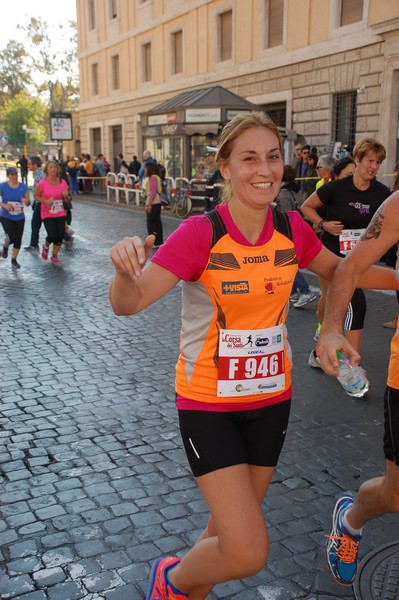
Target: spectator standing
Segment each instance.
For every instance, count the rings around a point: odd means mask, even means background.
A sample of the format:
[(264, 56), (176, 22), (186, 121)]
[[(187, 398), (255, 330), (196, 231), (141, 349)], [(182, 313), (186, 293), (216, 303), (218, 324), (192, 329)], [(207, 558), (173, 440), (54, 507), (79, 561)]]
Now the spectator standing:
[(26, 184), (27, 186), (28, 164), (28, 160), (25, 155), (22, 155), (16, 164), (20, 169), (21, 178), (21, 182)]
[[(33, 213), (31, 223), (31, 236), (30, 245), (24, 248), (26, 251), (39, 251), (39, 235), (42, 222), (41, 215), (40, 204), (34, 200), (32, 205)], [(28, 161), (28, 168), (33, 172), (33, 192), (34, 194), (38, 184), (45, 176), (42, 167), (42, 159), (38, 156), (31, 156)]]
[(141, 163), (138, 159), (136, 155), (133, 155), (133, 158), (129, 165), (129, 173), (137, 177), (138, 177), (140, 168), (141, 167)]
[(354, 174), (356, 167), (355, 162), (351, 156), (346, 156), (337, 161), (334, 167), (334, 179), (342, 179), (350, 175)]
[(147, 230), (149, 235), (153, 234), (155, 237), (154, 247), (157, 248), (163, 243), (163, 230), (161, 218), (161, 205), (160, 194), (162, 190), (161, 180), (157, 172), (157, 165), (152, 162), (148, 162), (145, 166), (144, 172), (145, 182), (144, 192), (145, 194), (145, 208), (147, 219)]
[(66, 166), (66, 170), (68, 177), (71, 195), (79, 195), (78, 174), (78, 160), (76, 156), (68, 161)]
[(44, 170), (45, 176), (38, 184), (35, 193), (35, 200), (40, 204), (41, 212), (41, 216), (47, 233), (46, 240), (43, 246), (41, 255), (44, 260), (48, 259), (50, 245), (53, 244), (53, 249), (51, 258), (51, 262), (58, 265), (60, 262), (58, 254), (61, 247), (65, 230), (66, 220), (66, 212), (64, 208), (64, 199), (68, 198), (69, 192), (68, 185), (66, 181), (60, 177), (60, 170), (58, 164), (54, 161), (49, 161), (46, 165)]
[(127, 164), (123, 157), (123, 153), (119, 153), (117, 156), (117, 169), (118, 173), (122, 173), (127, 176), (129, 173), (129, 169)]
[(105, 183), (105, 179), (100, 179), (106, 177), (107, 174), (106, 167), (104, 160), (104, 156), (101, 152), (97, 158), (97, 159), (94, 164), (94, 169), (96, 173), (96, 175), (100, 178), (98, 181), (98, 191), (101, 193), (105, 193), (106, 187)]
[(301, 155), (301, 159), (298, 164), (298, 171), (299, 185), (302, 201), (303, 202), (308, 196), (308, 183), (306, 179), (309, 166), (308, 159), (310, 152), (310, 145), (304, 145), (302, 149)]
[(5, 240), (2, 251), (2, 258), (7, 259), (9, 251), (9, 246), (13, 245), (11, 264), (14, 269), (19, 269), (20, 265), (17, 260), (21, 245), (25, 222), (24, 205), (30, 206), (30, 197), (28, 188), (26, 183), (18, 183), (18, 171), (16, 167), (9, 167), (5, 170), (9, 181), (0, 184), (0, 194), (1, 198), (0, 207), (0, 221), (3, 227), (5, 234)]
[(318, 163), (318, 155), (311, 152), (308, 158), (308, 163), (307, 178), (308, 176), (307, 185), (307, 193), (309, 197), (316, 189), (316, 185), (319, 177), (316, 167)]
[(335, 179), (334, 170), (336, 162), (333, 156), (326, 154), (320, 156), (317, 162), (316, 170), (320, 179), (316, 183), (316, 191), (323, 185)]
[(299, 164), (301, 160), (301, 157), (303, 148), (303, 144), (302, 143), (298, 143), (295, 145), (295, 149), (291, 163), (291, 165), (298, 174), (298, 168)]
[(146, 163), (150, 162), (157, 163), (157, 161), (151, 156), (151, 152), (148, 150), (144, 150), (143, 155), (143, 161), (140, 167), (138, 176), (141, 181), (144, 177), (144, 171)]
[(94, 164), (89, 153), (85, 155), (84, 168), (85, 177), (84, 182), (84, 193), (91, 193), (93, 190), (93, 183), (92, 179), (94, 174)]

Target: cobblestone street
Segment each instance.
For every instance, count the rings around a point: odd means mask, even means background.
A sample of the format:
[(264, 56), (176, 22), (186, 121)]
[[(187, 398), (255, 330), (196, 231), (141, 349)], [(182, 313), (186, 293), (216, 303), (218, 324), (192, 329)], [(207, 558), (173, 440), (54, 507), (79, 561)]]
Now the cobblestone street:
[[(144, 600), (152, 561), (161, 554), (184, 554), (199, 535), (207, 520), (207, 510), (189, 469), (180, 438), (174, 401), (174, 367), (179, 345), (180, 286), (138, 317), (115, 317), (108, 302), (108, 286), (113, 270), (108, 254), (112, 245), (124, 235), (146, 235), (145, 215), (137, 209), (116, 207), (82, 198), (74, 202), (72, 226), (77, 235), (72, 247), (62, 250), (60, 267), (42, 260), (39, 254), (20, 251), (21, 270), (14, 272), (9, 261), (0, 258), (2, 375), (0, 385), (0, 469), (1, 477), (0, 556), (0, 597), (28, 600)], [(340, 587), (329, 575), (324, 558), (325, 534), (329, 534), (331, 513), (336, 494), (343, 490), (356, 491), (363, 480), (382, 473), (385, 465), (382, 450), (383, 416), (382, 403), (392, 331), (381, 327), (397, 313), (396, 297), (390, 293), (367, 292), (368, 308), (362, 363), (368, 373), (372, 388), (364, 400), (346, 397), (337, 381), (306, 365), (317, 323), (316, 302), (300, 310), (292, 309), (287, 322), (294, 358), (294, 393), (290, 425), (281, 459), (264, 506), (272, 544), (268, 563), (258, 576), (217, 586), (209, 599), (255, 600), (330, 599), (354, 597), (351, 588)], [(391, 514), (366, 525), (359, 558), (398, 537), (398, 519)], [(180, 223), (165, 212), (163, 218), (165, 237)], [(28, 208), (23, 245), (29, 244), (31, 212)], [(317, 280), (309, 274), (309, 281), (317, 287)]]

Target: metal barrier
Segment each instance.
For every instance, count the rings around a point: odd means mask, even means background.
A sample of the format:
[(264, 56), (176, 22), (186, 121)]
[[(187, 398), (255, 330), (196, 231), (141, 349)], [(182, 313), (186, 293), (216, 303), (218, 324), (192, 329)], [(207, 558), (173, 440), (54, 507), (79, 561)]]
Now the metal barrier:
[(194, 178), (189, 181), (189, 189), (188, 193), (192, 201), (192, 210), (201, 210), (205, 211), (206, 205), (205, 207), (206, 189), (206, 183), (207, 179), (199, 178)]
[(138, 179), (133, 175), (127, 175), (123, 173), (117, 173), (109, 172), (107, 178), (107, 201), (111, 202), (115, 201), (115, 203), (119, 204), (122, 196), (126, 205), (130, 205), (130, 197), (134, 198), (134, 202), (136, 206), (140, 206), (140, 200), (141, 190), (137, 186)]

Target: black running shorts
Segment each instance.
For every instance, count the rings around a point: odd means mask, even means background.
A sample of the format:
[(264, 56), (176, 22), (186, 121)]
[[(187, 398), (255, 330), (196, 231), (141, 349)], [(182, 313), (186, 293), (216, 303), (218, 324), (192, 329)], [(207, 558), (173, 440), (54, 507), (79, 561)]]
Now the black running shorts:
[(384, 454), (386, 459), (394, 462), (399, 467), (399, 390), (387, 386), (384, 396)]
[(290, 411), (291, 399), (273, 405), (254, 410), (227, 412), (213, 412), (193, 410), (179, 410), (180, 429), (186, 453), (194, 476), (198, 477), (215, 470), (243, 463), (251, 465), (272, 467), (276, 466), (285, 439)]

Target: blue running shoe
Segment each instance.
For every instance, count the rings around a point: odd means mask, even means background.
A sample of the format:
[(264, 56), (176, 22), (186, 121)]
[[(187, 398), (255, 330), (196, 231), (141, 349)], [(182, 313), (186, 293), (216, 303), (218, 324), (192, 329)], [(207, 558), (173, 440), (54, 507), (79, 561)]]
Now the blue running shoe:
[(342, 585), (351, 585), (355, 579), (357, 568), (357, 558), (359, 542), (361, 541), (361, 536), (353, 536), (349, 534), (341, 524), (341, 519), (343, 514), (354, 503), (354, 498), (346, 493), (339, 497), (335, 505), (332, 520), (332, 531), (328, 538), (326, 549), (327, 564), (335, 580)]

